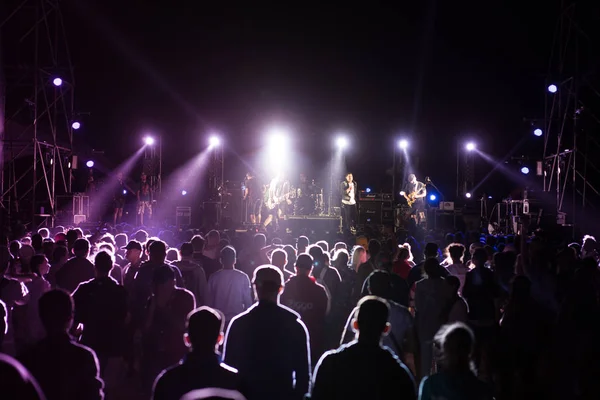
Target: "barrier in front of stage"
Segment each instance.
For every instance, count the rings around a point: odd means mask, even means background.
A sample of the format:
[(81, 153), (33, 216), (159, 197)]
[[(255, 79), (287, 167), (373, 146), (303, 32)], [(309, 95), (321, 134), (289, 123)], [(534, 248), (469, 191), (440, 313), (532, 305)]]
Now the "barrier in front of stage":
[(290, 228), (295, 233), (305, 230), (324, 232), (336, 232), (341, 230), (342, 221), (340, 216), (337, 217), (333, 216), (290, 216), (286, 219), (289, 230)]

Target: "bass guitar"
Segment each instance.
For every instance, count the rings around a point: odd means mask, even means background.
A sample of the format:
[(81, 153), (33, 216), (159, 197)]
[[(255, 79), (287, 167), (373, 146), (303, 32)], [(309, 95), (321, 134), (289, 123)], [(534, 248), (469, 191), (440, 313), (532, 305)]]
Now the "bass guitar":
[(412, 207), (416, 200), (418, 195), (421, 194), (421, 191), (417, 192), (413, 192), (408, 194), (404, 192), (401, 192), (401, 194), (406, 200), (409, 207)]
[(283, 195), (275, 197), (269, 197), (268, 201), (267, 202), (267, 208), (271, 210), (273, 209), (283, 201), (285, 201), (288, 196), (293, 193), (293, 191), (289, 191), (289, 192)]

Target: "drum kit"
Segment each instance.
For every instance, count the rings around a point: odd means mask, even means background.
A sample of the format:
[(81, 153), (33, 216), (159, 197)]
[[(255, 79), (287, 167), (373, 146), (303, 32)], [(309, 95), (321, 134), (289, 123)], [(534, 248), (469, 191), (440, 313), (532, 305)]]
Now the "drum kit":
[(292, 187), (290, 197), (293, 207), (293, 216), (301, 216), (322, 215), (325, 211), (324, 203), (323, 188), (315, 184), (315, 181), (309, 184), (304, 184), (297, 187)]

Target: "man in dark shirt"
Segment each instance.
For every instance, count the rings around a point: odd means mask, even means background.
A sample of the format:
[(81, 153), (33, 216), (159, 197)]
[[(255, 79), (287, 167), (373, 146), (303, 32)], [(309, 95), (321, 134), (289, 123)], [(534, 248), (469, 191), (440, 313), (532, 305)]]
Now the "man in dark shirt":
[(241, 380), (236, 370), (220, 362), (220, 356), (217, 352), (218, 346), (222, 344), (224, 335), (223, 331), (224, 323), (224, 318), (219, 311), (208, 307), (200, 307), (189, 314), (187, 318), (187, 327), (184, 337), (185, 343), (191, 350), (184, 358), (182, 362), (163, 371), (157, 378), (154, 385), (153, 394), (153, 400), (179, 400), (186, 394), (196, 393), (203, 388), (207, 392), (206, 397), (221, 397), (235, 399), (241, 396), (240, 392)]
[(126, 246), (122, 248), (125, 252), (125, 259), (129, 262), (123, 269), (123, 283), (124, 287), (128, 290), (132, 290), (132, 286), (134, 281), (135, 276), (140, 268), (142, 261), (142, 253), (143, 249), (141, 243), (135, 240), (131, 240)]
[[(358, 339), (335, 350), (329, 351), (320, 359), (315, 371), (313, 389), (311, 399), (315, 400), (358, 399), (368, 399), (372, 400), (396, 398), (401, 399), (416, 399), (416, 390), (413, 378), (407, 367), (386, 347), (382, 347), (381, 338), (390, 331), (389, 316), (389, 304), (384, 300), (374, 296), (366, 296), (358, 303), (358, 310), (353, 321), (353, 327), (358, 333)], [(348, 379), (355, 376), (353, 380)]]
[(87, 239), (82, 239), (75, 240), (73, 247), (74, 257), (67, 261), (61, 269), (56, 274), (56, 286), (67, 291), (67, 292), (72, 293), (80, 283), (93, 279), (95, 275), (95, 270), (93, 265), (87, 258), (89, 254), (90, 244)]
[(233, 319), (227, 333), (224, 349), (224, 360), (231, 366), (238, 369), (247, 386), (245, 393), (248, 400), (276, 399), (281, 400), (300, 400), (309, 391), (310, 369), (309, 341), (307, 329), (297, 313), (279, 304), (279, 298), (283, 288), (283, 276), (277, 268), (267, 265), (257, 268), (254, 274), (253, 284), (259, 302)]
[(468, 303), (469, 311), (469, 320), (474, 321), (480, 326), (491, 326), (495, 324), (496, 317), (494, 299), (499, 296), (499, 289), (494, 278), (493, 272), (484, 266), (488, 258), (487, 252), (482, 248), (477, 248), (473, 254), (472, 261), (474, 268), (467, 272), (463, 289), (463, 296)]
[(411, 217), (414, 219), (417, 226), (423, 222), (425, 218), (425, 198), (427, 194), (426, 187), (424, 183), (417, 181), (415, 174), (409, 174), (408, 180), (400, 194), (411, 199), (413, 202), (411, 206)]
[(113, 267), (113, 258), (108, 252), (102, 251), (95, 256), (96, 278), (80, 284), (72, 295), (75, 305), (75, 324), (83, 323), (83, 331), (81, 343), (92, 348), (98, 356), (102, 372), (104, 372), (108, 359), (123, 357), (124, 353), (125, 326), (128, 314), (127, 291), (110, 276), (110, 272)]
[[(406, 280), (409, 290), (411, 290), (414, 284), (418, 281), (426, 277), (423, 267), (426, 261), (423, 261), (413, 267), (410, 271)], [(439, 246), (434, 243), (426, 243), (424, 251), (425, 260), (438, 257)], [(440, 272), (443, 277), (448, 276), (449, 272), (445, 268), (441, 267)]]
[(260, 223), (261, 216), (261, 212), (263, 200), (263, 194), (261, 190), (261, 186), (254, 174), (249, 171), (246, 176), (244, 198), (247, 202), (247, 208), (249, 212), (250, 223), (255, 225)]
[(69, 294), (61, 290), (52, 290), (42, 295), (39, 301), (39, 311), (41, 320), (47, 333), (46, 337), (24, 354), (21, 360), (23, 364), (31, 373), (39, 383), (48, 400), (65, 400), (96, 399), (100, 400), (104, 399), (103, 382), (99, 376), (98, 361), (94, 352), (87, 347), (76, 343), (68, 334), (72, 324), (74, 309), (73, 302)]

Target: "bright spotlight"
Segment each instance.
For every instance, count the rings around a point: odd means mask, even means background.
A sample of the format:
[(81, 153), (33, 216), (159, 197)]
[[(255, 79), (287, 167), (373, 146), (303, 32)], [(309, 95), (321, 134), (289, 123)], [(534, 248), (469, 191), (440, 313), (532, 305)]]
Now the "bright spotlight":
[(81, 125), (81, 123), (77, 121), (75, 121), (72, 123), (72, 127), (75, 131), (76, 130), (80, 129)]
[(477, 148), (476, 147), (475, 143), (471, 142), (470, 142), (468, 143), (467, 143), (465, 147), (467, 151), (473, 151)]
[(366, 193), (371, 193), (371, 188), (367, 187), (365, 190)]
[(473, 195), (469, 192), (468, 191), (465, 195), (466, 198), (471, 198), (472, 196)]
[(187, 191), (186, 190), (182, 190), (181, 193), (182, 196), (186, 196), (187, 195)]
[(60, 87), (61, 86), (63, 82), (61, 78), (57, 77), (58, 78), (54, 78), (53, 83), (56, 87)]
[(144, 139), (144, 143), (149, 146), (151, 146), (155, 143), (155, 139), (154, 138), (150, 136), (146, 136)]
[(219, 137), (214, 135), (209, 138), (209, 146), (212, 147), (216, 147), (220, 145), (220, 141), (221, 142)]
[(126, 195), (127, 194), (127, 190), (124, 189), (123, 191), (123, 195)]
[(406, 150), (408, 147), (408, 141), (405, 139), (403, 139), (398, 142), (399, 149)]
[(95, 161), (90, 160), (86, 162), (86, 166), (89, 168), (93, 168), (95, 163), (93, 162)]
[(552, 93), (556, 93), (558, 89), (556, 85), (552, 84), (550, 85), (549, 85), (547, 89), (548, 91), (548, 92)]
[(336, 140), (336, 144), (338, 148), (343, 149), (347, 147), (349, 143), (347, 138), (344, 136), (338, 136)]
[(431, 194), (429, 197), (430, 201), (435, 201), (437, 198), (438, 197), (434, 194)]
[(528, 167), (524, 166), (521, 169), (521, 173), (526, 175), (529, 174), (530, 171)]
[(538, 128), (536, 128), (533, 132), (535, 136), (539, 137), (542, 136), (543, 133), (542, 129)]

